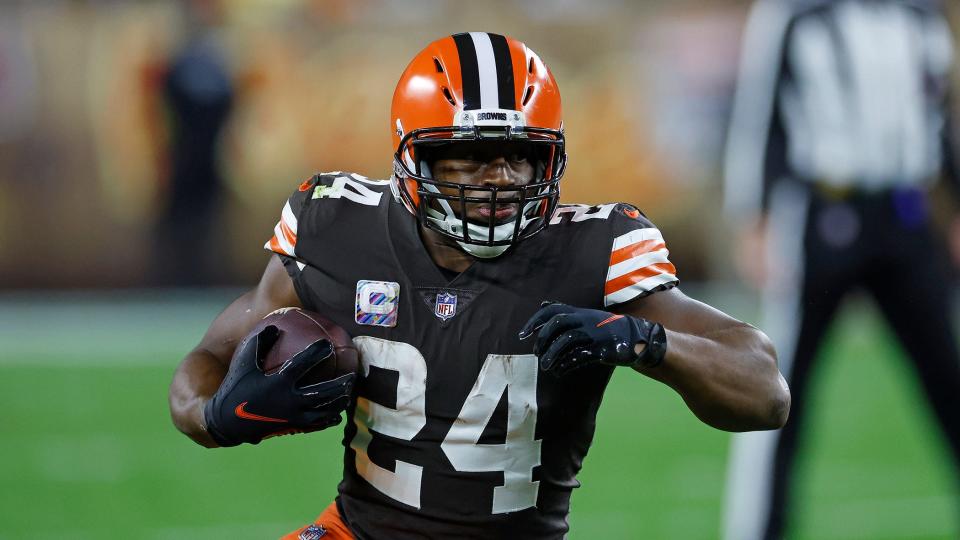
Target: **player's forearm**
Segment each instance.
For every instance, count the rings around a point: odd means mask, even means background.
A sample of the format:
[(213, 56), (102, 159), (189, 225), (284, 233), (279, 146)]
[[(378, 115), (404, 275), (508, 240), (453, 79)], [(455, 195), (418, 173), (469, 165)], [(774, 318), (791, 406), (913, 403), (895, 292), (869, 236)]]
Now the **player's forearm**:
[(226, 366), (211, 353), (199, 347), (188, 354), (176, 371), (169, 392), (169, 403), (171, 415), (174, 425), (182, 432), (200, 445), (210, 448), (218, 446), (203, 426), (203, 406), (218, 389), (226, 373)]
[(642, 372), (669, 385), (681, 395), (691, 410), (704, 422), (718, 429), (730, 431), (746, 431), (780, 428), (786, 421), (790, 406), (789, 390), (777, 367), (775, 350), (762, 332), (748, 325), (739, 325), (704, 336), (667, 331), (668, 348), (664, 361), (660, 366)]

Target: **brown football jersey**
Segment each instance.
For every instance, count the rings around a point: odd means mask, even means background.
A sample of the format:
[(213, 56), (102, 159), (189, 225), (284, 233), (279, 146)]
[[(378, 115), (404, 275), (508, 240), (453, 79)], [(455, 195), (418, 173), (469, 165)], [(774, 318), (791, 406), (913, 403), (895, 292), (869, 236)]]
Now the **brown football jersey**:
[(438, 269), (419, 240), (417, 219), (392, 195), (389, 183), (349, 173), (328, 173), (306, 180), (286, 203), (274, 235), (265, 247), (281, 256), (304, 306), (326, 316), (350, 332), (361, 355), (362, 371), (344, 433), (344, 477), (339, 486), (338, 504), (342, 515), (358, 538), (561, 538), (566, 532), (570, 493), (593, 436), (597, 411), (613, 367), (592, 365), (563, 378), (539, 371), (531, 340), (520, 341), (518, 331), (545, 299), (600, 310), (673, 286), (678, 282), (661, 234), (634, 206), (618, 203), (597, 206), (560, 205), (545, 231), (511, 248), (501, 257), (475, 260), (468, 269), (453, 277)]

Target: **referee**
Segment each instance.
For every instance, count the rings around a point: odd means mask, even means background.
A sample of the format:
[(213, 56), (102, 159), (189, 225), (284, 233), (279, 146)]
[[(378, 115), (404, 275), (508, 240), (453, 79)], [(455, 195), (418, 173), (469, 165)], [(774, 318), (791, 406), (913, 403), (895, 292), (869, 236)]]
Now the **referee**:
[(906, 350), (955, 458), (960, 458), (960, 363), (950, 315), (949, 281), (940, 247), (931, 229), (927, 189), (940, 176), (957, 181), (949, 140), (947, 93), (953, 46), (941, 6), (934, 0), (758, 0), (748, 19), (725, 166), (725, 202), (727, 211), (749, 230), (744, 246), (756, 245), (750, 268), (763, 283), (764, 325), (780, 351), (780, 367), (792, 390), (793, 404), (789, 421), (780, 431), (739, 434), (733, 440), (723, 533), (728, 540), (777, 539), (783, 537), (790, 507), (791, 469), (805, 418), (809, 377), (821, 340), (842, 300), (855, 289), (869, 292)]

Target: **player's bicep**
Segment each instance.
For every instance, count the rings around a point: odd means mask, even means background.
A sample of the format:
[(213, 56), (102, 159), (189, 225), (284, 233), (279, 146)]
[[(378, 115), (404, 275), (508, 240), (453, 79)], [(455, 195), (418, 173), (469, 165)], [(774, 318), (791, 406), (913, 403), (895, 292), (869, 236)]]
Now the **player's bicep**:
[(677, 288), (659, 291), (612, 308), (615, 313), (627, 314), (662, 324), (667, 329), (676, 332), (700, 336), (707, 336), (730, 329), (748, 325), (706, 304), (687, 296)]
[(227, 366), (240, 341), (251, 331), (258, 321), (268, 314), (278, 309), (291, 306), (302, 307), (291, 277), (288, 274), (279, 256), (272, 256), (258, 285), (235, 300), (212, 322), (197, 348), (206, 350)]

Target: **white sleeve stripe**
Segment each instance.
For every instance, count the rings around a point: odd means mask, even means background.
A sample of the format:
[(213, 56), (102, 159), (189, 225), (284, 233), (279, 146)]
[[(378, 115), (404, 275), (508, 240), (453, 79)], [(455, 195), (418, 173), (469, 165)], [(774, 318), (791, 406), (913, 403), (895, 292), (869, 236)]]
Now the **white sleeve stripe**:
[(613, 242), (612, 250), (614, 251), (633, 244), (648, 240), (658, 240), (663, 241), (663, 237), (659, 229), (653, 228), (645, 228), (643, 229), (636, 229), (615, 238)]
[[(297, 219), (288, 200), (282, 210), (281, 219), (294, 234), (295, 236), (297, 233), (297, 228), (298, 224)], [(279, 231), (279, 223), (277, 229), (277, 237), (282, 239), (283, 235)]]
[(610, 266), (608, 271), (607, 282), (639, 269), (658, 263), (669, 263), (668, 254), (668, 250), (664, 248), (655, 251), (642, 254)]
[(605, 307), (626, 302), (661, 285), (677, 281), (677, 278), (671, 274), (660, 274), (643, 280), (639, 282), (609, 294), (604, 297), (604, 305)]
[(290, 256), (294, 256), (295, 252), (295, 248), (286, 238), (282, 230), (279, 222), (275, 227), (274, 231), (277, 242), (280, 247), (284, 253)]

